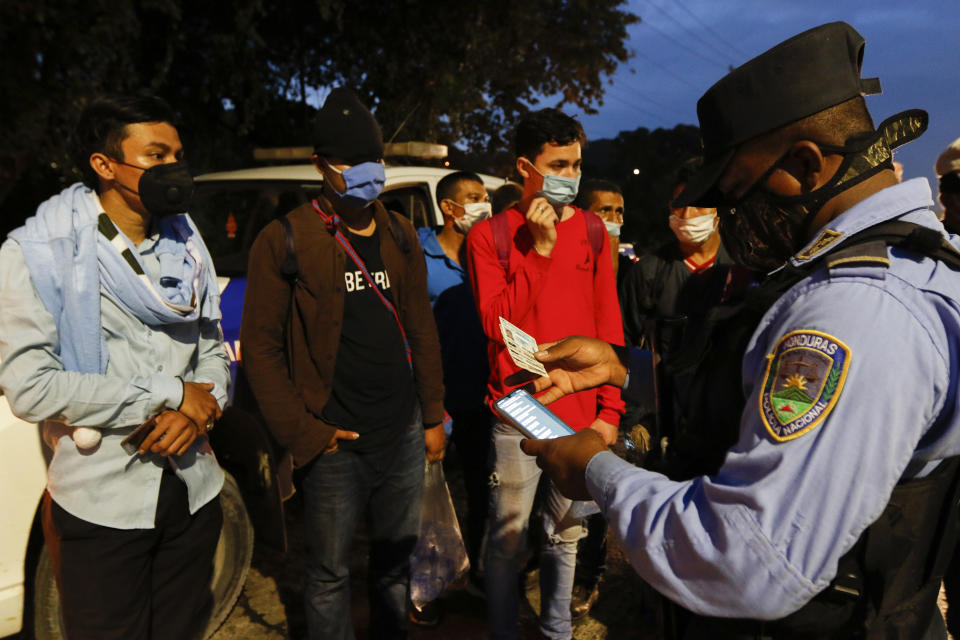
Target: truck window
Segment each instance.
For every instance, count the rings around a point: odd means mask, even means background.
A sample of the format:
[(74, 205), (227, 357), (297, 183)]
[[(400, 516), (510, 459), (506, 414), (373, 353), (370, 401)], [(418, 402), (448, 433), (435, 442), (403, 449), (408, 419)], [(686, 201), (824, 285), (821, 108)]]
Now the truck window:
[(426, 182), (392, 188), (382, 194), (380, 199), (388, 210), (392, 210), (410, 219), (417, 228), (436, 225), (432, 202)]
[(190, 207), (190, 212), (213, 258), (218, 275), (232, 277), (245, 275), (249, 250), (258, 233), (267, 223), (292, 210), (308, 199), (301, 184), (290, 182), (255, 182), (197, 183), (197, 189)]

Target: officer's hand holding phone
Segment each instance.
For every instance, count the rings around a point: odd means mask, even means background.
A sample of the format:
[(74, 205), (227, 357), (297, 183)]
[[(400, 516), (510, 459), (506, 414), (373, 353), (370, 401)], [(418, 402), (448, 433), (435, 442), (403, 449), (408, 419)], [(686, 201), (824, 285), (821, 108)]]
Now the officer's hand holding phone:
[(589, 428), (576, 433), (567, 425), (522, 388), (513, 391), (495, 402), (494, 407), (497, 414), (529, 438), (520, 442), (521, 449), (529, 455), (536, 455), (538, 464), (550, 477), (564, 496), (576, 500), (591, 500), (586, 488), (584, 477), (587, 463), (598, 452), (607, 449), (603, 436), (597, 431)]
[(547, 440), (524, 439), (520, 444), (521, 448), (526, 454), (536, 456), (538, 465), (549, 477), (564, 496), (574, 500), (593, 500), (587, 489), (585, 475), (587, 466), (593, 456), (607, 449), (602, 436), (596, 430), (587, 428), (569, 436)]

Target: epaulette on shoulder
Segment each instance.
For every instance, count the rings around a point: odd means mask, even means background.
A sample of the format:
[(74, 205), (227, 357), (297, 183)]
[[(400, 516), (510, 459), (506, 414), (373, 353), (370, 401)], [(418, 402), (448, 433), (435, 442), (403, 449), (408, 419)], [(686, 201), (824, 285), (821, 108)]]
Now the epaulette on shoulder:
[(877, 266), (890, 267), (890, 262), (887, 245), (883, 240), (876, 240), (863, 243), (858, 243), (848, 248), (838, 250), (828, 255), (826, 259), (827, 268), (863, 266)]

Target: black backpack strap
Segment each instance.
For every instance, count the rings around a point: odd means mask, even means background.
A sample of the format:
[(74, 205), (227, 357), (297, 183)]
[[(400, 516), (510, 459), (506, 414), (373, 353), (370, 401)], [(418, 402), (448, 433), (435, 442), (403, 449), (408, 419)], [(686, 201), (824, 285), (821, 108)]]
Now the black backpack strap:
[(647, 300), (645, 301), (652, 313), (656, 311), (657, 307), (657, 301), (659, 301), (663, 293), (667, 269), (667, 261), (657, 256), (658, 261), (657, 266)]
[(287, 215), (278, 218), (283, 226), (285, 243), (284, 244), (285, 250), (284, 258), (281, 264), (281, 272), (284, 277), (296, 281), (298, 272), (298, 263), (295, 249), (294, 236), (291, 223)]
[(868, 251), (867, 247), (873, 247), (875, 252), (876, 243), (881, 242), (887, 246), (892, 246), (943, 262), (951, 268), (960, 270), (960, 251), (950, 244), (940, 231), (913, 223), (897, 220), (893, 220), (873, 226), (840, 241), (837, 248), (812, 261), (811, 265), (819, 262), (825, 256), (832, 262), (834, 257), (842, 253), (849, 256), (848, 251), (855, 249), (861, 252)]
[(390, 223), (390, 232), (399, 247), (404, 254), (409, 254), (411, 249), (409, 241), (399, 220), (400, 214), (389, 210), (387, 212)]

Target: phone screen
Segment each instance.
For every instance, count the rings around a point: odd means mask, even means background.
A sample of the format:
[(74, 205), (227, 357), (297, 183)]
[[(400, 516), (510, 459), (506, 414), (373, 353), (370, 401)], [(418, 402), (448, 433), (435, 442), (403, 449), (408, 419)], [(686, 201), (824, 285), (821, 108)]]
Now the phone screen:
[(522, 389), (517, 389), (496, 401), (494, 405), (497, 412), (503, 419), (516, 428), (529, 438), (538, 439), (551, 439), (574, 434), (573, 430), (544, 406), (535, 398)]

